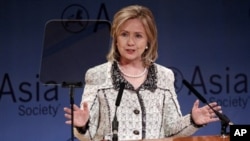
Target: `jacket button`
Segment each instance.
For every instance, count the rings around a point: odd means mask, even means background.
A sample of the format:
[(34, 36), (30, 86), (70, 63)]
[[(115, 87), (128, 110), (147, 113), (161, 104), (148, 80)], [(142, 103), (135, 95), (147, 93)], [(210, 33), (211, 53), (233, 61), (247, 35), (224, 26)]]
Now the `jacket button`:
[(133, 111), (135, 114), (139, 114), (140, 112), (140, 111), (136, 109)]
[(133, 132), (135, 135), (139, 135), (139, 131), (138, 130), (134, 130)]

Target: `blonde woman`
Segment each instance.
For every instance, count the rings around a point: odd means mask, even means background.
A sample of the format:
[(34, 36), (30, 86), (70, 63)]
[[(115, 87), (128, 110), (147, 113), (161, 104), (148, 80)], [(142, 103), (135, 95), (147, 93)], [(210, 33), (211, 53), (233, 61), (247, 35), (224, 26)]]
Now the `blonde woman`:
[[(208, 106), (199, 107), (199, 100), (195, 101), (190, 114), (183, 116), (176, 96), (174, 85), (174, 75), (171, 70), (161, 65), (156, 63), (158, 46), (157, 41), (157, 30), (154, 18), (152, 12), (146, 7), (138, 5), (132, 5), (123, 8), (114, 15), (111, 31), (111, 35), (113, 39), (111, 48), (107, 56), (107, 62), (91, 68), (86, 72), (85, 81), (85, 87), (83, 92), (81, 106), (74, 105), (74, 132), (76, 137), (81, 140), (101, 140), (110, 137), (114, 134), (112, 128), (112, 122), (115, 114), (116, 108), (115, 104), (118, 92), (121, 84), (125, 84), (125, 88), (116, 114), (119, 122), (118, 133), (119, 140), (130, 140), (153, 139), (170, 137), (175, 136), (189, 136), (196, 132), (202, 126), (219, 120)], [(66, 120), (66, 124), (71, 124), (71, 108), (64, 107)], [(221, 112), (221, 107), (214, 103), (209, 104), (217, 110)]]

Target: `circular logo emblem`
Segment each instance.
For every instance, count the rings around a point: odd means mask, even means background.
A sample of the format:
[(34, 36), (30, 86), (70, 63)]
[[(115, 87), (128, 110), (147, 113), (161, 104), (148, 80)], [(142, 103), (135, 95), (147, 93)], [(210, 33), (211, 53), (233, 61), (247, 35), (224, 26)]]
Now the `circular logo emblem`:
[(77, 4), (74, 4), (67, 6), (62, 13), (62, 16), (61, 16), (63, 27), (68, 31), (73, 33), (77, 33), (80, 32), (85, 29), (88, 23), (87, 20), (89, 19), (89, 15), (87, 10), (81, 5)]
[(177, 93), (181, 90), (183, 86), (182, 82), (183, 78), (183, 75), (180, 70), (174, 67), (170, 67), (170, 68), (173, 72), (175, 77), (174, 87), (175, 85), (176, 93)]

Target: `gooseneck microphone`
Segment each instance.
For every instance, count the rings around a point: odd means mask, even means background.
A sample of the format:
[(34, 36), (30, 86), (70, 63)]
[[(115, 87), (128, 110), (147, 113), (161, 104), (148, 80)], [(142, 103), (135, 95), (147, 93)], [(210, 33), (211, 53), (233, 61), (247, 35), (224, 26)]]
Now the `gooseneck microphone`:
[(114, 117), (112, 123), (112, 133), (113, 131), (112, 141), (118, 141), (118, 131), (119, 123), (117, 119), (117, 108), (119, 107), (123, 93), (123, 91), (125, 87), (125, 83), (121, 83), (120, 86), (117, 98), (116, 97), (116, 101), (115, 105), (116, 105)]
[(230, 120), (226, 115), (219, 112), (215, 110), (214, 109), (214, 108), (210, 106), (206, 99), (195, 89), (193, 89), (195, 88), (191, 86), (191, 84), (184, 79), (183, 82), (183, 83), (196, 97), (201, 101), (210, 107), (219, 119), (227, 125), (233, 125), (233, 124)]

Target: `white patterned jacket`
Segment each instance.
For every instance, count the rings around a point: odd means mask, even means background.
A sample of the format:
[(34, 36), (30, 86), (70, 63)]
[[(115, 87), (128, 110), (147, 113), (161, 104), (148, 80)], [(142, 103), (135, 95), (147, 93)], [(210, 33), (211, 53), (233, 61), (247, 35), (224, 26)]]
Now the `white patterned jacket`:
[(139, 88), (135, 90), (121, 75), (116, 62), (108, 62), (89, 69), (86, 73), (85, 78), (85, 85), (82, 97), (82, 102), (87, 101), (90, 112), (89, 128), (85, 134), (82, 134), (75, 130), (74, 131), (75, 136), (80, 140), (92, 140), (99, 141), (112, 135), (112, 122), (114, 115), (116, 106), (115, 105), (120, 83), (125, 81), (125, 87), (119, 107), (117, 109), (117, 118), (119, 122), (118, 134), (119, 140), (129, 140), (152, 139), (156, 139), (177, 136), (190, 136), (198, 130), (190, 121), (190, 114), (182, 116), (174, 86), (174, 76), (171, 70), (154, 62), (149, 68), (147, 78), (143, 84)]

